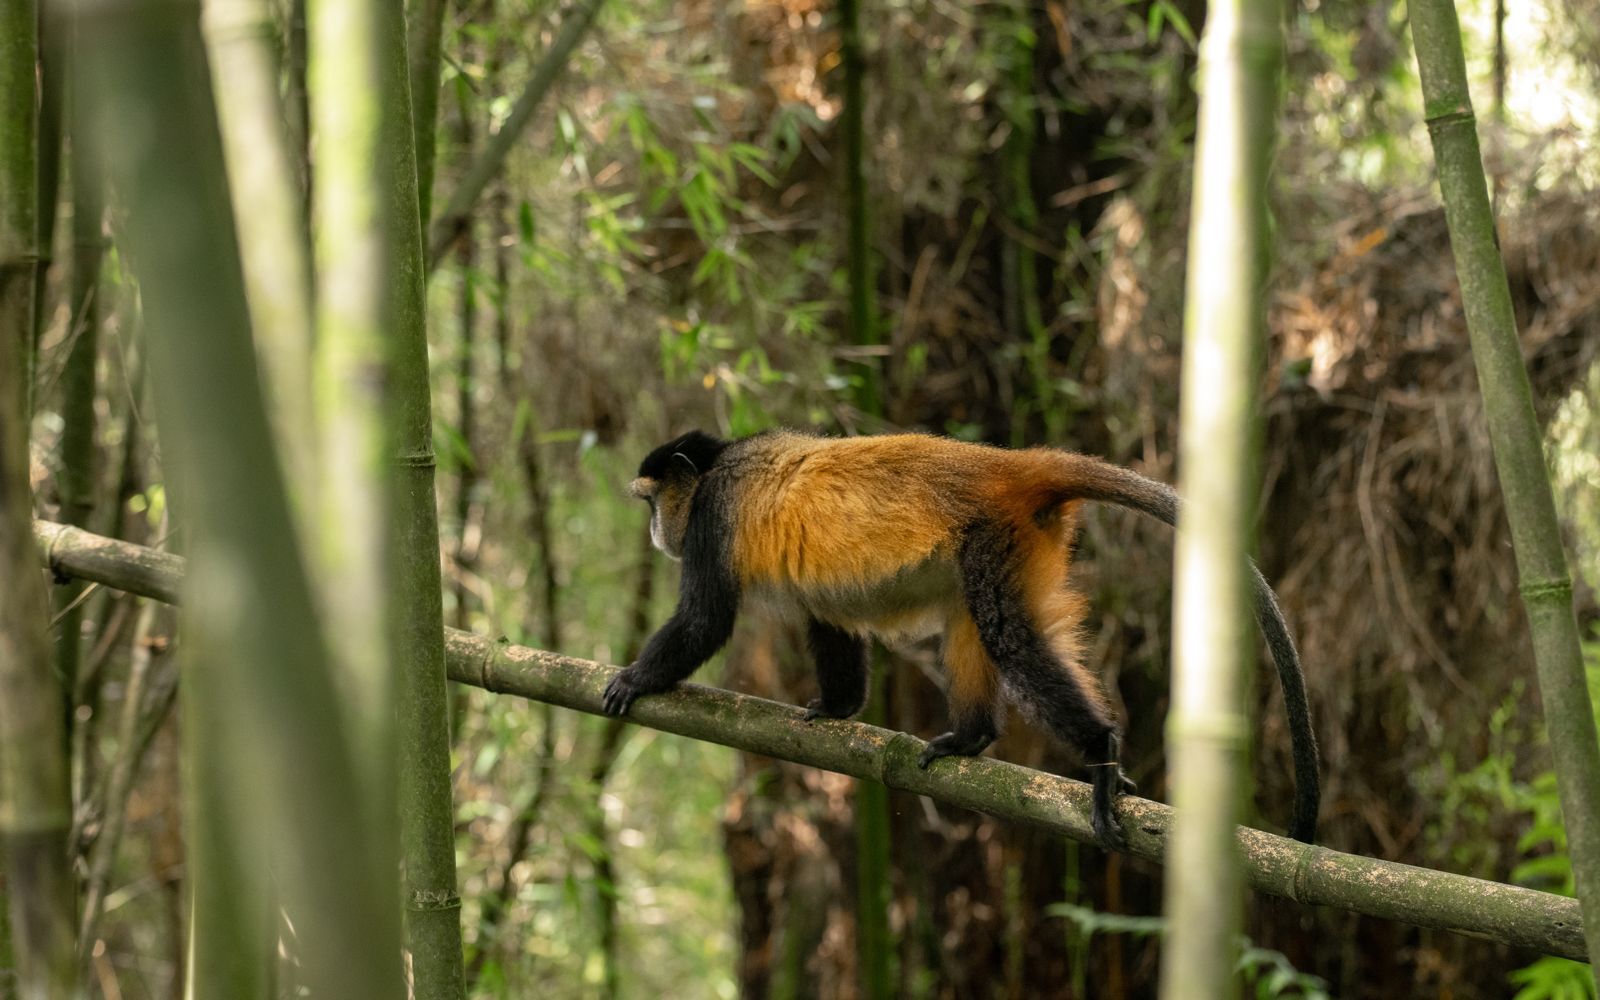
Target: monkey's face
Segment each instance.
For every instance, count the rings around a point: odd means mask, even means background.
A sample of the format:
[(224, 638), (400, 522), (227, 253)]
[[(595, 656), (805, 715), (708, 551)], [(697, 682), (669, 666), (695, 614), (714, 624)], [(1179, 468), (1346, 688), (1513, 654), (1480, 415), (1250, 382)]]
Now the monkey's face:
[(647, 501), (651, 508), (651, 535), (653, 544), (666, 555), (675, 560), (681, 560), (690, 506), (697, 477), (690, 475), (673, 475), (663, 479), (641, 476), (630, 483), (629, 492), (634, 496)]
[(656, 448), (641, 463), (636, 479), (629, 486), (630, 494), (650, 502), (652, 510), (651, 527), (652, 539), (656, 547), (675, 560), (682, 559), (692, 500), (701, 477), (712, 469), (720, 455), (730, 443), (699, 431), (691, 431)]

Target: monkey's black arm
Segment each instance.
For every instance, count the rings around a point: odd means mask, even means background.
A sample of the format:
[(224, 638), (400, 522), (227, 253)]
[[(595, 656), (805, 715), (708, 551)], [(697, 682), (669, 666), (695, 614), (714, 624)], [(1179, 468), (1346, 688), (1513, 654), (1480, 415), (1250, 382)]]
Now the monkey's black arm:
[(731, 567), (727, 529), (715, 496), (697, 496), (685, 534), (679, 604), (671, 618), (648, 641), (637, 661), (617, 674), (606, 687), (602, 706), (609, 715), (622, 716), (637, 696), (669, 690), (690, 675), (722, 648), (731, 635), (740, 599), (740, 587)]

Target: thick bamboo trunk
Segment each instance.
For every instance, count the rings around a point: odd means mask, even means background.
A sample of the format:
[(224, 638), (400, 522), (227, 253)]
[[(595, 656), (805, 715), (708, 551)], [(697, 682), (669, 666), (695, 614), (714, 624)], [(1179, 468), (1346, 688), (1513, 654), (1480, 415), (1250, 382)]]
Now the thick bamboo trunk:
[(168, 491), (191, 553), (181, 661), (187, 788), (186, 880), (194, 892), (189, 988), (194, 996), (264, 997), (265, 969), (277, 951), (270, 933), (266, 879), (295, 921), (297, 976), (317, 996), (391, 998), (403, 992), (393, 873), (376, 850), (346, 731), (346, 713), (335, 688), (258, 381), (243, 283), (226, 192), (221, 147), (199, 28), (199, 4), (109, 0), (81, 7), (80, 39), (94, 57), (77, 67), (106, 150), (106, 167), (125, 207), (120, 246), (139, 277)]
[(304, 196), (286, 108), (279, 95), (280, 67), (276, 5), (269, 0), (203, 0), (203, 19), (225, 151), (256, 352), (262, 369), (274, 432), (302, 531), (307, 531), (315, 521), (317, 469), (316, 424), (312, 390), (312, 282)]
[(29, 542), (32, 501), (29, 477), (29, 380), (33, 350), (35, 270), (38, 264), (37, 197), (37, 8), (31, 0), (0, 0), (0, 864), (20, 996), (54, 999), (75, 996), (73, 879), (69, 866), (67, 836), (72, 820), (61, 686), (52, 675), (47, 634), (48, 600)]

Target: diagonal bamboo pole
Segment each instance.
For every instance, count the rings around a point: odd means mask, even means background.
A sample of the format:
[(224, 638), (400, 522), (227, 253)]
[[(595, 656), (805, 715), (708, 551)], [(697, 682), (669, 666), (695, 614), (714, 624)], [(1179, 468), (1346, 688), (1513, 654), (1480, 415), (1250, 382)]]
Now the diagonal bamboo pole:
[[(664, 731), (867, 779), (1014, 822), (1032, 824), (1081, 842), (1092, 842), (1089, 785), (990, 758), (964, 759), (935, 775), (916, 766), (922, 739), (849, 721), (803, 722), (800, 708), (691, 683), (670, 694), (643, 699), (630, 710), (629, 721)], [(1246, 883), (1264, 894), (1467, 935), (1582, 961), (1588, 958), (1577, 900), (1531, 889), (1344, 853), (1243, 827), (1235, 831)], [(451, 680), (600, 715), (601, 692), (616, 668), (446, 629), (446, 657)], [(44, 563), (57, 573), (168, 601), (177, 600), (184, 569), (183, 559), (62, 525), (38, 520), (33, 527)], [(1125, 795), (1118, 803), (1132, 856), (1165, 864), (1172, 810), (1158, 803)]]
[(512, 148), (518, 141), (569, 60), (572, 53), (589, 29), (605, 0), (579, 0), (578, 5), (567, 13), (557, 34), (541, 59), (505, 121), (470, 166), (445, 204), (439, 211), (429, 230), (426, 259), (430, 265), (435, 264), (452, 241), (459, 236), (465, 219), (491, 180), (501, 171)]
[(1520, 346), (1503, 260), (1500, 255), (1467, 82), (1460, 31), (1453, 0), (1410, 0), (1408, 5), (1425, 102), (1425, 110), (1490, 438), (1513, 540), (1523, 602), (1528, 616), (1534, 655), (1576, 885), (1588, 928), (1591, 951), (1600, 945), (1600, 752), (1572, 601), (1572, 587), (1544, 457), (1542, 439)]

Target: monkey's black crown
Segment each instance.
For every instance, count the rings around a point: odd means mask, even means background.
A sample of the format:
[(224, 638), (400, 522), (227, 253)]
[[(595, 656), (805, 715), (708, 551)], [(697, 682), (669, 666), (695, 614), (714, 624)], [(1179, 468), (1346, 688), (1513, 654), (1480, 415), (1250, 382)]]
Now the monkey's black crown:
[(647, 455), (639, 467), (638, 476), (646, 478), (663, 479), (674, 473), (679, 474), (692, 470), (692, 474), (702, 474), (709, 470), (730, 442), (695, 429), (655, 449)]

